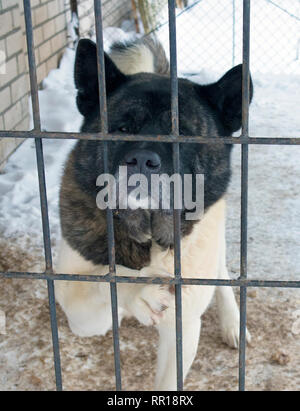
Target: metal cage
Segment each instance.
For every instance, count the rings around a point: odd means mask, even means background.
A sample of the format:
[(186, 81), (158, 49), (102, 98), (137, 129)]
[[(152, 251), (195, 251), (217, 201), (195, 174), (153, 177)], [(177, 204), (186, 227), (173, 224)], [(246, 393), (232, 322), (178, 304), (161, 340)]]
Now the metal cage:
[[(105, 282), (110, 283), (113, 329), (116, 390), (122, 390), (118, 322), (117, 293), (117, 284), (121, 282), (136, 283), (171, 284), (175, 286), (177, 377), (177, 390), (183, 390), (182, 363), (182, 320), (181, 289), (182, 285), (200, 286), (204, 285), (227, 286), (235, 286), (240, 288), (240, 334), (239, 357), (239, 390), (245, 391), (246, 315), (247, 287), (275, 287), (300, 288), (300, 281), (287, 281), (253, 280), (247, 278), (247, 233), (248, 177), (248, 144), (273, 145), (300, 145), (300, 137), (284, 138), (249, 137), (249, 93), (250, 79), (249, 70), (250, 48), (250, 0), (243, 0), (243, 49), (242, 110), (242, 131), (239, 137), (205, 138), (201, 136), (179, 136), (177, 67), (176, 48), (176, 31), (175, 0), (168, 0), (171, 79), (170, 83), (171, 91), (172, 135), (121, 135), (109, 134), (108, 129), (106, 97), (101, 0), (94, 0), (98, 62), (101, 132), (97, 133), (70, 133), (41, 131), (36, 70), (30, 0), (23, 0), (27, 42), (34, 128), (30, 131), (0, 131), (0, 138), (35, 138), (44, 245), (45, 259), (45, 272), (0, 272), (0, 278), (35, 279), (47, 280), (54, 356), (54, 365), (57, 391), (63, 388), (54, 289), (54, 280)], [(138, 140), (173, 143), (173, 161), (174, 173), (178, 172), (180, 161), (179, 144), (199, 143), (197, 144), (215, 143), (240, 144), (242, 148), (241, 155), (241, 188), (240, 275), (238, 279), (232, 280), (188, 278), (181, 278), (180, 251), (180, 210), (173, 211), (174, 232), (174, 278), (143, 277), (143, 278), (117, 276), (115, 268), (115, 255), (114, 232), (112, 211), (107, 208), (107, 217), (109, 260), (109, 273), (103, 276), (75, 275), (53, 272), (44, 163), (42, 138), (57, 139), (81, 139), (98, 140), (103, 142), (104, 164), (105, 172), (108, 173), (107, 158), (107, 141), (111, 140), (134, 141)]]

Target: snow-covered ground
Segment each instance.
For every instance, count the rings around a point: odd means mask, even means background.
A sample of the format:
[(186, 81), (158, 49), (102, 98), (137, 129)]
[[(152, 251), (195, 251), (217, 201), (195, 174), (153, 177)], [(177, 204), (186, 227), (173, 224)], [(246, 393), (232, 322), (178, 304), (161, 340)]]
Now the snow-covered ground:
[[(252, 146), (249, 150), (249, 277), (263, 279), (300, 279), (300, 160), (300, 146)], [(45, 283), (38, 281), (4, 280), (0, 292), (0, 312), (6, 312), (6, 335), (0, 335), (0, 389), (53, 389), (51, 343), (49, 329)], [(248, 366), (247, 381), (249, 389), (288, 389), (300, 387), (300, 336), (295, 325), (300, 305), (300, 290), (274, 290), (249, 291), (248, 314), (250, 330), (254, 338), (253, 346), (248, 350)], [(0, 177), (0, 270), (43, 270), (43, 254), (40, 210), (34, 140), (27, 140), (12, 156)], [(264, 73), (255, 64), (272, 36), (253, 44), (251, 57), (255, 94), (250, 113), (250, 131), (253, 136), (300, 136), (300, 74), (295, 67), (300, 63), (289, 61), (287, 49), (292, 43), (286, 44), (284, 39), (293, 28), (282, 25), (281, 30), (285, 29), (278, 46), (283, 49), (281, 58), (268, 65)], [(177, 21), (179, 49), (179, 71), (199, 73), (191, 77), (192, 81), (207, 82), (217, 79), (218, 75), (231, 67), (231, 58), (226, 61), (220, 59), (211, 66), (211, 59), (206, 59), (202, 46), (207, 38), (198, 22), (208, 14), (204, 27), (209, 28), (213, 56), (217, 53), (217, 45), (223, 50), (222, 18), (219, 1), (210, 0), (201, 2), (187, 14), (180, 15)], [(81, 339), (70, 334), (63, 314), (58, 307), (58, 315), (65, 387), (71, 389), (113, 389), (113, 379), (111, 335), (101, 338)], [(52, 71), (43, 83), (44, 89), (39, 91), (42, 128), (49, 131), (78, 131), (82, 119), (75, 106), (75, 92), (72, 76), (75, 51), (68, 48), (61, 62), (60, 68)], [(223, 346), (215, 325), (213, 307), (204, 318), (203, 338), (196, 361), (187, 383), (187, 389), (236, 389), (237, 355)], [(132, 320), (125, 322), (121, 330), (121, 347), (126, 389), (150, 389), (157, 336), (152, 329), (142, 327)], [(58, 213), (58, 189), (65, 159), (74, 141), (43, 140), (51, 236), (55, 261), (60, 231)], [(233, 153), (233, 176), (228, 195), (228, 211), (227, 234), (229, 271), (234, 278), (239, 275), (240, 207), (240, 146), (235, 146)], [(183, 33), (188, 33), (187, 26), (196, 30), (189, 39), (189, 55), (195, 54), (195, 66), (186, 66), (181, 44)], [(275, 11), (269, 5), (256, 13), (256, 5), (263, 4), (266, 0), (256, 0), (253, 4), (253, 18), (270, 19), (271, 10), (276, 21)], [(112, 37), (125, 38), (132, 35), (115, 29), (105, 31), (106, 50)], [(165, 43), (163, 26), (158, 36)], [(205, 8), (209, 2), (215, 6), (209, 10)], [(280, 68), (281, 74), (271, 68), (275, 66)], [(111, 365), (103, 361), (104, 357), (110, 359)], [(196, 24), (188, 22), (192, 15)], [(200, 41), (196, 47), (192, 40)]]

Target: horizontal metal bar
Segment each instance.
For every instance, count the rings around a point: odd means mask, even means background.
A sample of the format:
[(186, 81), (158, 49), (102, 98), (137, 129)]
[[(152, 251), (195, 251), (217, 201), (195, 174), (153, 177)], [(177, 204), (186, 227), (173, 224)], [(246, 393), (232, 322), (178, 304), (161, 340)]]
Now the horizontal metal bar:
[(109, 273), (105, 275), (94, 275), (72, 274), (57, 274), (42, 272), (38, 273), (32, 272), (0, 272), (0, 278), (32, 279), (39, 280), (77, 281), (121, 283), (135, 283), (139, 284), (143, 283), (150, 284), (167, 284), (174, 285), (178, 284), (187, 285), (199, 285), (220, 286), (243, 287), (261, 287), (296, 288), (300, 288), (300, 281), (294, 280), (287, 281), (273, 280), (241, 279), (243, 278), (225, 280), (225, 279), (186, 278), (164, 277), (141, 277), (110, 275)]
[(0, 138), (19, 138), (23, 139), (30, 138), (59, 139), (74, 139), (89, 140), (112, 141), (150, 141), (159, 143), (163, 142), (170, 143), (193, 143), (204, 144), (208, 143), (243, 144), (274, 145), (300, 145), (300, 137), (290, 136), (292, 137), (266, 137), (262, 136), (258, 137), (246, 137), (242, 136), (236, 137), (215, 137), (193, 136), (156, 135), (141, 135), (105, 134), (100, 132), (98, 133), (73, 133), (38, 131), (32, 130), (30, 131), (0, 131)]

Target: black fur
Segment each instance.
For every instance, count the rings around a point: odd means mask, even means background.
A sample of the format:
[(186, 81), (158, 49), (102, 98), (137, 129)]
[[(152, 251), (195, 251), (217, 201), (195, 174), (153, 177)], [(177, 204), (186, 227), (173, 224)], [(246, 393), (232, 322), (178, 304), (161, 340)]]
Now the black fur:
[[(75, 71), (74, 75), (75, 81), (75, 85), (78, 90), (77, 99), (77, 106), (80, 112), (84, 116), (88, 116), (93, 110), (98, 103), (98, 83), (97, 60), (97, 51), (94, 43), (91, 40), (85, 39), (79, 42), (77, 49), (75, 64)], [(105, 64), (106, 78), (110, 78), (107, 83), (107, 93), (111, 93), (122, 83), (126, 82), (126, 76), (120, 72), (108, 56), (105, 53)]]

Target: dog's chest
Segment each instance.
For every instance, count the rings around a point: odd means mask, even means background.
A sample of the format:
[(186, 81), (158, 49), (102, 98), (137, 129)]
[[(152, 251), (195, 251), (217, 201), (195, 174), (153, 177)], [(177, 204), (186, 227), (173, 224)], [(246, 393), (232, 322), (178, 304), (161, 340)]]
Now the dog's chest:
[[(221, 199), (213, 205), (199, 222), (195, 224), (191, 234), (183, 238), (181, 242), (181, 269), (182, 277), (189, 278), (195, 277), (202, 278), (212, 278), (216, 276), (219, 264), (220, 247), (222, 246), (222, 236), (224, 232), (225, 218), (225, 200)], [(174, 250), (169, 249), (164, 252), (158, 244), (154, 243), (151, 249), (151, 257), (150, 266), (160, 268), (172, 273), (174, 272)]]

